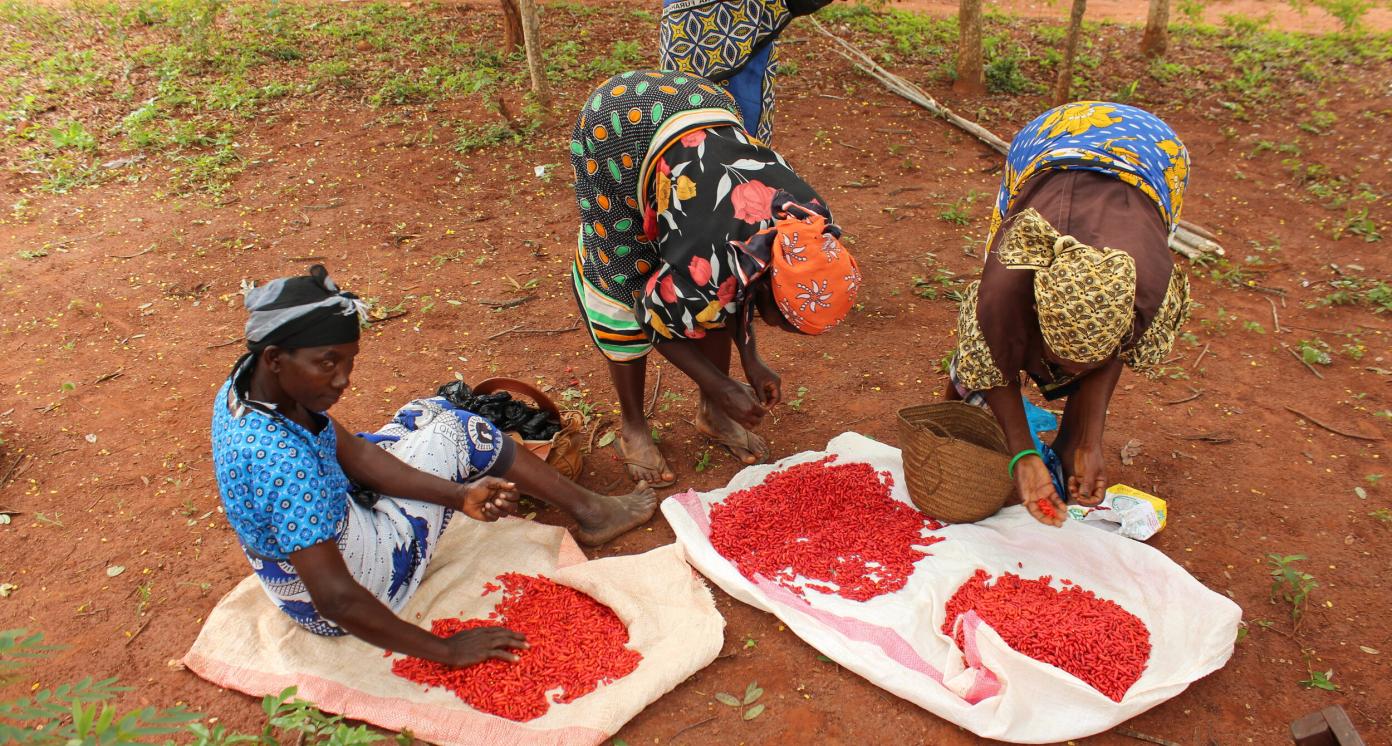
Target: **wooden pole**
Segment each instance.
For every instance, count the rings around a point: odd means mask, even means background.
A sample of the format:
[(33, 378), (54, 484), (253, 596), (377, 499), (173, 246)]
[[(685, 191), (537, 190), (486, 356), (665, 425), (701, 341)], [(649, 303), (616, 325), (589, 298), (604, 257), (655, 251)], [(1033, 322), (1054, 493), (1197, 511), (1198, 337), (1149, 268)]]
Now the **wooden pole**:
[(1060, 63), (1058, 75), (1053, 93), (1053, 105), (1058, 106), (1068, 103), (1071, 99), (1071, 89), (1075, 57), (1086, 7), (1086, 0), (1073, 0), (1063, 59)]
[(523, 49), (525, 36), (517, 0), (500, 0), (504, 24), (504, 54), (510, 54)]
[(959, 44), (956, 65), (956, 79), (953, 85), (953, 91), (959, 94), (978, 97), (986, 92), (984, 73), (982, 35), (982, 17), (981, 0), (960, 0), (958, 21), (959, 29)]
[(542, 46), (539, 30), (539, 20), (535, 0), (517, 0), (518, 6), (523, 21), (524, 43), (528, 66), (532, 84), (532, 91), (538, 105), (544, 110), (550, 110), (550, 92), (541, 58)]
[(1166, 53), (1168, 45), (1169, 0), (1150, 0), (1147, 21), (1141, 43), (1141, 51), (1144, 56), (1150, 58), (1162, 57)]

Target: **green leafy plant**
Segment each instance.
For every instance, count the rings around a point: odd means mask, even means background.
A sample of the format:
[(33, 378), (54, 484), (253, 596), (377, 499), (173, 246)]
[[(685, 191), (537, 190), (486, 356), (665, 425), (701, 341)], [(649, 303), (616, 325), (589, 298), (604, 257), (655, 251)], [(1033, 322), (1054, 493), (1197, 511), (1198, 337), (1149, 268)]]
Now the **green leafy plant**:
[[(115, 677), (96, 680), (88, 677), (77, 682), (34, 691), (0, 703), (0, 742), (23, 744), (133, 744), (166, 741), (212, 746), (241, 743), (276, 744), (280, 743), (327, 744), (334, 746), (362, 746), (383, 742), (383, 736), (364, 725), (349, 727), (340, 716), (328, 716), (307, 702), (295, 699), (296, 687), (287, 688), (277, 695), (265, 697), (261, 705), (267, 721), (259, 734), (234, 733), (219, 724), (210, 726), (200, 722), (203, 716), (182, 707), (160, 708), (149, 706), (124, 712), (111, 701), (132, 688), (118, 685)], [(62, 648), (44, 644), (42, 633), (13, 629), (0, 632), (0, 685), (13, 683), (16, 673)], [(395, 740), (404, 746), (413, 742), (407, 733)]]
[(953, 203), (943, 203), (945, 209), (939, 214), (940, 218), (946, 222), (964, 226), (969, 225), (971, 221), (970, 208), (980, 195), (973, 189)]
[(765, 705), (755, 703), (764, 695), (764, 690), (758, 686), (756, 682), (750, 681), (742, 698), (726, 692), (717, 692), (713, 697), (720, 703), (738, 710), (746, 707), (741, 716), (743, 720), (751, 720), (760, 716), (765, 711)]
[(702, 472), (711, 466), (712, 458), (712, 451), (709, 447), (703, 450), (695, 463), (694, 468), (696, 472)]
[(579, 389), (571, 387), (561, 391), (561, 397), (564, 408), (577, 411), (582, 415), (583, 422), (588, 424), (596, 411), (595, 405), (587, 400), (586, 394)]
[(1271, 553), (1266, 556), (1271, 569), (1269, 574), (1273, 579), (1269, 594), (1273, 601), (1279, 598), (1285, 600), (1291, 607), (1291, 614), (1293, 622), (1298, 625), (1303, 616), (1310, 592), (1319, 587), (1318, 582), (1309, 574), (1297, 569), (1293, 564), (1308, 559), (1304, 554), (1284, 555), (1277, 553)]
[(1339, 686), (1332, 682), (1333, 669), (1324, 672), (1314, 671), (1310, 671), (1307, 679), (1298, 682), (1306, 688), (1315, 688), (1327, 691), (1339, 691)]
[(963, 282), (952, 273), (943, 267), (939, 266), (934, 269), (932, 278), (916, 275), (912, 277), (914, 294), (922, 298), (933, 300), (943, 297), (956, 302), (960, 302), (964, 296), (961, 289)]
[[(178, 707), (167, 709), (147, 707), (127, 712), (120, 711), (110, 701), (130, 688), (117, 686), (115, 677), (98, 680), (88, 677), (77, 682), (39, 690), (18, 698), (0, 702), (0, 741), (25, 744), (73, 743), (78, 744), (147, 742), (153, 737), (177, 733), (200, 716)], [(60, 648), (43, 644), (43, 635), (19, 629), (0, 631), (0, 675), (7, 683), (19, 669), (44, 658)]]
[(1377, 508), (1367, 514), (1385, 526), (1392, 526), (1392, 509), (1384, 508)]
[(1302, 360), (1308, 364), (1327, 366), (1332, 365), (1332, 357), (1329, 352), (1329, 345), (1321, 340), (1302, 340), (1297, 344), (1296, 349)]
[(806, 386), (799, 386), (796, 393), (796, 398), (788, 400), (787, 405), (795, 411), (802, 411), (804, 399), (809, 390)]

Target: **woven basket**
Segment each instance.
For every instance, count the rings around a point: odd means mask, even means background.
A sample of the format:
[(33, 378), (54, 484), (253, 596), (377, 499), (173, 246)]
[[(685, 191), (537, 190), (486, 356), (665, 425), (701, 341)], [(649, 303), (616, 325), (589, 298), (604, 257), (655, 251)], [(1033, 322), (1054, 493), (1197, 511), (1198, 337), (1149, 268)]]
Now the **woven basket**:
[(900, 437), (906, 485), (911, 500), (923, 512), (946, 523), (977, 522), (999, 511), (1015, 489), (1008, 472), (1010, 457), (1003, 433), (992, 414), (982, 408), (958, 402), (944, 402), (903, 408), (898, 414)]
[(496, 377), (479, 382), (472, 390), (477, 396), (500, 391), (522, 396), (532, 400), (537, 408), (558, 418), (563, 427), (551, 439), (543, 441), (523, 439), (516, 431), (506, 433), (518, 443), (549, 464), (571, 481), (578, 480), (583, 470), (582, 434), (583, 418), (580, 413), (573, 411), (561, 411), (552, 400), (535, 387), (515, 379)]

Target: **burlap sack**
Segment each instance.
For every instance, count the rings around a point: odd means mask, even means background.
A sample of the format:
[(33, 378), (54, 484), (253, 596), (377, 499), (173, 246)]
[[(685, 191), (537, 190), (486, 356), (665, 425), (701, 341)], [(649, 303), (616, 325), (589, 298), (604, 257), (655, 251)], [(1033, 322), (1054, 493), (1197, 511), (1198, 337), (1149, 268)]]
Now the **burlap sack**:
[(436, 617), (485, 617), (500, 596), (480, 597), (482, 585), (504, 572), (540, 574), (584, 592), (611, 607), (629, 628), (630, 646), (644, 655), (636, 671), (569, 704), (553, 704), (544, 716), (522, 724), (474, 710), (447, 690), (424, 688), (392, 674), (384, 652), (353, 637), (325, 638), (303, 631), (270, 602), (254, 577), (246, 578), (217, 604), (184, 661), (188, 668), (213, 683), (259, 697), (297, 685), (298, 695), (325, 710), (396, 731), (409, 729), (416, 737), (439, 744), (599, 744), (654, 700), (714, 660), (722, 645), (724, 623), (706, 586), (687, 564), (679, 546), (670, 545), (641, 554), (588, 561), (565, 530), (515, 518), (484, 525), (458, 515), (444, 534), (423, 584), (401, 615), (425, 627)]

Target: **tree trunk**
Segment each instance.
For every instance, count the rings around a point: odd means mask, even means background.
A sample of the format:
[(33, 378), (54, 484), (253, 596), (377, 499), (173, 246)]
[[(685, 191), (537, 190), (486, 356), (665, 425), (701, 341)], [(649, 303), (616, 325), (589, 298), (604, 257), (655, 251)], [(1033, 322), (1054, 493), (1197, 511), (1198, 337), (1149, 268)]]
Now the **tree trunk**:
[(982, 95), (986, 92), (983, 61), (981, 0), (960, 0), (959, 11), (959, 45), (956, 64), (956, 79), (952, 88), (955, 93), (972, 96)]
[(1144, 56), (1150, 58), (1162, 57), (1167, 52), (1168, 40), (1169, 0), (1150, 0), (1147, 22), (1141, 43), (1141, 51)]
[(1073, 0), (1063, 58), (1060, 63), (1058, 75), (1053, 93), (1053, 105), (1058, 106), (1069, 102), (1071, 98), (1071, 89), (1075, 56), (1086, 8), (1086, 0)]
[(524, 48), (524, 34), (520, 12), (516, 0), (500, 0), (504, 23), (504, 44), (503, 53), (511, 54)]
[(550, 92), (541, 58), (542, 52), (542, 45), (539, 32), (539, 20), (535, 0), (517, 0), (523, 24), (524, 43), (533, 92), (536, 102), (544, 110), (549, 110), (550, 102)]

